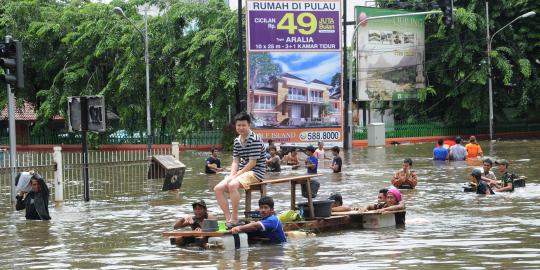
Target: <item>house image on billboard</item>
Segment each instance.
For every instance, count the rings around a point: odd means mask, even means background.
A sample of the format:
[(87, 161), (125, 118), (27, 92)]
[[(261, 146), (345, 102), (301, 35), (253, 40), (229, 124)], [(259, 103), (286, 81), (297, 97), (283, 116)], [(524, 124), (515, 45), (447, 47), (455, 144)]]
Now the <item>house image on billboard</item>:
[(254, 118), (254, 124), (258, 127), (281, 127), (285, 128), (298, 127), (329, 127), (340, 126), (341, 122), (341, 94), (339, 86), (333, 86), (316, 79), (309, 82), (303, 79), (288, 73), (282, 73), (270, 79), (266, 85), (256, 84), (249, 92), (249, 98), (251, 106), (251, 112)]

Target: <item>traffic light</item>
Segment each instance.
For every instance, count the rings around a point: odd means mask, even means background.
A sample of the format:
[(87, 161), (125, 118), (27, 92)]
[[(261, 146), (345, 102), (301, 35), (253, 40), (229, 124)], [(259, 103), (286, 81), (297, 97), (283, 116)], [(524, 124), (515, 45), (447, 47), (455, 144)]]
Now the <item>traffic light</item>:
[(439, 5), (442, 11), (444, 18), (443, 16), (444, 23), (447, 28), (453, 28), (453, 0), (439, 0)]
[(6, 43), (0, 43), (0, 67), (4, 69), (4, 74), (0, 76), (0, 81), (9, 84), (14, 87), (21, 89), (24, 88), (23, 58), (23, 54), (22, 43), (14, 40), (10, 40)]

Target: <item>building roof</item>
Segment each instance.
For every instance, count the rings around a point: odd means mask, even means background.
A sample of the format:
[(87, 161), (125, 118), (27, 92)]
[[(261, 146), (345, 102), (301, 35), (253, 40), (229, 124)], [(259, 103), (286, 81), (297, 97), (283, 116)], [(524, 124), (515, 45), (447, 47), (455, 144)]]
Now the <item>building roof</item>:
[(304, 81), (306, 80), (303, 79), (288, 73), (283, 73), (279, 75), (281, 77), (285, 77), (294, 79)]
[[(15, 106), (15, 120), (18, 121), (36, 121), (37, 118), (34, 105), (27, 101), (25, 101), (22, 107)], [(6, 107), (1, 111), (0, 112), (0, 121), (8, 120), (8, 109), (6, 104)], [(64, 120), (63, 116), (58, 115), (54, 116), (52, 120)]]
[(313, 83), (315, 83), (323, 85), (332, 86), (328, 84), (317, 79), (314, 80), (310, 82)]

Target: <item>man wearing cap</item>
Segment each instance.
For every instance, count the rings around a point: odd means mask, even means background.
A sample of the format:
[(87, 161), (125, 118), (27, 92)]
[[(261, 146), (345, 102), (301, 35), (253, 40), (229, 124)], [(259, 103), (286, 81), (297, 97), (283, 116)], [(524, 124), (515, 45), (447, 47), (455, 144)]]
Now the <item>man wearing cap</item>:
[(199, 199), (192, 203), (194, 214), (193, 216), (187, 215), (181, 218), (175, 223), (174, 228), (175, 229), (181, 228), (185, 227), (190, 226), (192, 230), (200, 231), (203, 225), (205, 219), (216, 219), (213, 215), (208, 213), (206, 204), (204, 200)]
[(508, 172), (508, 170), (509, 162), (505, 159), (501, 159), (503, 160), (498, 160), (494, 163), (499, 166), (498, 167), (499, 172), (502, 174), (501, 181), (501, 183), (495, 182), (495, 187), (497, 192), (509, 192), (514, 191), (514, 189), (513, 180), (517, 177), (512, 173)]
[(345, 212), (350, 211), (353, 209), (351, 208), (343, 205), (343, 201), (342, 196), (339, 192), (334, 192), (332, 193), (331, 193), (328, 199), (333, 201), (331, 206), (332, 208), (332, 212)]
[(476, 168), (474, 169), (473, 169), (470, 175), (470, 177), (471, 185), (476, 187), (476, 194), (494, 195), (493, 194), (495, 193), (493, 191), (487, 183), (487, 182), (482, 179), (482, 169)]

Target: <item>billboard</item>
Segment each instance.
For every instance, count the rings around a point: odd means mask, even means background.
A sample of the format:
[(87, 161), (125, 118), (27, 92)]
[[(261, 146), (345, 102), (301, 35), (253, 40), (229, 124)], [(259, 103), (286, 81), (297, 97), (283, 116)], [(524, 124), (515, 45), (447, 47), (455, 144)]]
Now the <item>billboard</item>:
[(255, 128), (265, 141), (271, 138), (274, 142), (298, 145), (314, 144), (318, 141), (325, 141), (329, 145), (342, 145), (342, 120), (341, 35), (341, 1), (257, 1), (247, 0), (247, 37), (248, 111), (252, 115)]
[(376, 100), (380, 101), (399, 100), (411, 98), (416, 98), (416, 89), (425, 88), (424, 57), (424, 16), (415, 16), (384, 18), (379, 19), (372, 17), (380, 16), (411, 13), (406, 11), (375, 8), (369, 7), (356, 7), (355, 12), (356, 23), (364, 22), (359, 27), (356, 40), (357, 62), (357, 73), (358, 83), (357, 94), (358, 100), (365, 101)]

